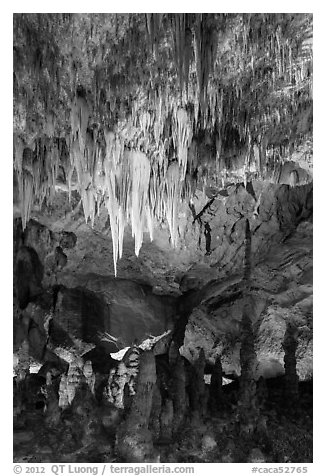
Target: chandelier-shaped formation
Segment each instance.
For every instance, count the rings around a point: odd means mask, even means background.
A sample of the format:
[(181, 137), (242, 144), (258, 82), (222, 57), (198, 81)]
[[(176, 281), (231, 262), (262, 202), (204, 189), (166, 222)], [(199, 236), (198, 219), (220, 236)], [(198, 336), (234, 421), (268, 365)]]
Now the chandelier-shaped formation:
[[(106, 128), (103, 130), (104, 143), (87, 133), (88, 106), (84, 99), (77, 99), (72, 110), (72, 142), (70, 148), (71, 169), (76, 171), (86, 221), (90, 220), (93, 226), (96, 211), (103, 202), (106, 207), (110, 218), (115, 275), (117, 271), (117, 259), (122, 257), (124, 232), (126, 225), (130, 225), (135, 242), (135, 254), (138, 256), (143, 240), (144, 231), (148, 232), (153, 240), (154, 221), (166, 220), (169, 226), (173, 246), (177, 245), (178, 226), (177, 228), (178, 206), (181, 201), (181, 194), (186, 173), (188, 149), (191, 138), (191, 126), (186, 112), (182, 109), (178, 109), (175, 114), (175, 128), (174, 141), (179, 160), (170, 161), (164, 156), (158, 161), (149, 153), (127, 147), (123, 136)], [(140, 129), (145, 143), (151, 127), (151, 117), (146, 113), (139, 117)], [(152, 132), (157, 133), (158, 123)], [(158, 140), (158, 150), (162, 145)], [(70, 172), (69, 180), (73, 176)]]
[(259, 177), (266, 172), (266, 156), (282, 157), (289, 155), (297, 140), (311, 133), (312, 93), (312, 20), (310, 15), (298, 14), (237, 14), (16, 14), (14, 20), (14, 166), (18, 181), (23, 227), (25, 227), (35, 202), (40, 204), (54, 196), (59, 168), (63, 169), (69, 192), (76, 181), (82, 200), (85, 218), (93, 224), (97, 212), (104, 203), (108, 211), (112, 236), (115, 275), (117, 271), (117, 259), (122, 256), (124, 231), (129, 225), (135, 240), (135, 254), (139, 253), (145, 232), (149, 232), (152, 239), (155, 222), (167, 221), (173, 247), (178, 244), (178, 210), (181, 201), (189, 199), (194, 189), (192, 181), (205, 180), (204, 165), (196, 147), (204, 133), (211, 138), (213, 155), (213, 176), (218, 177), (228, 166), (227, 154), (234, 149), (240, 150), (243, 157), (243, 180), (251, 167)]

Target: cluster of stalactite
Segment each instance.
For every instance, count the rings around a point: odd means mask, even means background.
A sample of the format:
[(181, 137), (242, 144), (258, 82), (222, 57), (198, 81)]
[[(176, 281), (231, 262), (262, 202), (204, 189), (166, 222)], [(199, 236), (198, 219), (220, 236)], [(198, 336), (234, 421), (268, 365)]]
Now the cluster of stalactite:
[(35, 140), (32, 147), (27, 147), (19, 137), (15, 137), (14, 144), (14, 166), (17, 173), (18, 185), (21, 202), (21, 212), (23, 227), (25, 228), (31, 212), (32, 207), (35, 202), (40, 205), (47, 199), (51, 200), (54, 195), (61, 151), (61, 144), (59, 140), (47, 137), (43, 137)]
[[(135, 252), (138, 256), (142, 244), (144, 231), (148, 231), (153, 239), (154, 220), (161, 221), (165, 219), (169, 225), (172, 245), (177, 243), (178, 231), (177, 224), (179, 203), (182, 195), (183, 199), (190, 198), (184, 186), (187, 167), (188, 151), (192, 135), (190, 121), (185, 109), (179, 109), (174, 112), (170, 123), (175, 125), (173, 140), (178, 159), (171, 162), (163, 152), (157, 161), (155, 155), (135, 149), (130, 150), (122, 133), (113, 132), (106, 127), (100, 135), (96, 130), (90, 131), (88, 127), (90, 114), (87, 100), (82, 96), (77, 96), (73, 102), (71, 114), (71, 135), (68, 142), (70, 153), (70, 160), (64, 165), (68, 191), (71, 191), (73, 174), (77, 175), (78, 189), (81, 195), (86, 222), (90, 220), (93, 226), (97, 210), (104, 204), (109, 213), (113, 247), (114, 265), (116, 274), (117, 258), (122, 256), (124, 231), (126, 226), (130, 224), (135, 241)], [(42, 147), (37, 143), (34, 151), (26, 147), (18, 138), (15, 150), (15, 167), (17, 171), (21, 202), (21, 211), (24, 229), (29, 218), (35, 196), (41, 204), (45, 199), (50, 200), (54, 192), (61, 151), (59, 142), (49, 139), (41, 141)], [(149, 114), (141, 114), (138, 118), (143, 137), (148, 136), (150, 130), (157, 132), (158, 150), (163, 147), (163, 136), (159, 136), (158, 125), (153, 123)]]
[[(59, 99), (74, 99), (75, 92), (81, 85), (92, 97), (91, 113), (95, 124), (107, 123), (109, 127), (132, 116), (140, 108), (159, 124), (154, 127), (163, 127), (159, 109), (160, 101), (192, 109), (195, 132), (198, 127), (217, 131), (221, 137), (228, 126), (236, 127), (241, 138), (252, 134), (258, 140), (268, 129), (302, 106), (304, 97), (308, 102), (312, 97), (312, 16), (296, 14), (184, 14), (130, 14), (20, 15), (14, 17), (15, 46), (14, 51), (14, 92), (17, 105), (30, 105), (36, 93), (39, 102), (37, 124), (48, 132), (57, 132), (67, 119), (55, 101)], [(35, 107), (25, 108), (35, 112)], [(134, 116), (133, 126), (138, 121)], [(144, 38), (148, 46), (144, 48)]]
[[(291, 152), (297, 140), (311, 130), (312, 100), (312, 21), (310, 15), (218, 14), (185, 14), (18, 14), (14, 16), (14, 166), (18, 177), (23, 227), (29, 218), (33, 203), (52, 199), (59, 165), (64, 169), (69, 190), (76, 174), (86, 220), (93, 222), (101, 204), (105, 204), (109, 212), (112, 235), (115, 273), (117, 260), (122, 253), (124, 229), (128, 223), (135, 238), (135, 253), (139, 253), (144, 231), (153, 232), (153, 220), (168, 221), (173, 246), (178, 242), (177, 218), (180, 199), (188, 201), (193, 189), (191, 183), (194, 178), (206, 180), (195, 167), (196, 157), (189, 157), (193, 138), (205, 131), (211, 136), (216, 157), (215, 177), (231, 166), (227, 157), (233, 151), (242, 156), (243, 180), (252, 171), (261, 176), (265, 173), (269, 150), (273, 147), (273, 160), (280, 161)], [(274, 149), (281, 152), (275, 160)], [(66, 163), (58, 163), (63, 154)]]
[[(177, 241), (177, 225), (178, 207), (180, 202), (187, 165), (187, 156), (191, 135), (191, 130), (187, 114), (183, 109), (178, 109), (175, 114), (176, 133), (174, 137), (175, 145), (178, 155), (178, 162), (169, 162), (166, 156), (162, 155), (158, 161), (144, 148), (146, 152), (139, 150), (129, 150), (123, 135), (106, 129), (103, 131), (105, 147), (87, 132), (88, 110), (86, 101), (82, 98), (76, 102), (77, 108), (72, 111), (72, 125), (73, 135), (71, 149), (71, 161), (77, 174), (86, 220), (90, 219), (93, 225), (96, 211), (103, 202), (109, 213), (112, 238), (115, 273), (116, 269), (117, 258), (122, 256), (124, 231), (127, 224), (131, 225), (132, 234), (135, 239), (135, 254), (138, 255), (142, 244), (144, 231), (148, 232), (153, 240), (153, 225), (154, 219), (160, 221), (165, 218), (170, 226), (171, 239), (173, 246)], [(142, 114), (139, 118), (143, 137), (148, 136), (148, 131), (153, 125), (149, 114)], [(158, 144), (159, 151), (162, 144)], [(163, 141), (160, 136), (158, 140)]]

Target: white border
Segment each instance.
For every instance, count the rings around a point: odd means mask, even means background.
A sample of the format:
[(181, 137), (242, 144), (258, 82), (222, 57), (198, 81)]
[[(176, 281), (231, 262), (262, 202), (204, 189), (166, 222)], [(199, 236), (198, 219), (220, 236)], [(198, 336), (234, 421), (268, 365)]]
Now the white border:
[[(182, 11), (201, 12), (211, 12), (219, 9), (223, 12), (314, 12), (314, 95), (316, 99), (314, 109), (314, 143), (315, 161), (314, 174), (316, 182), (314, 189), (315, 200), (314, 251), (317, 258), (314, 262), (315, 299), (314, 304), (314, 464), (309, 466), (309, 474), (323, 474), (325, 470), (325, 403), (326, 391), (325, 387), (326, 373), (325, 339), (326, 335), (325, 328), (323, 274), (325, 261), (325, 210), (326, 200), (324, 196), (326, 171), (325, 143), (326, 133), (326, 110), (324, 98), (326, 93), (325, 54), (326, 43), (325, 38), (325, 8), (323, 2), (311, 1), (274, 1), (269, 3), (229, 1), (218, 4), (218, 2), (178, 2), (169, 0), (159, 3), (121, 1), (117, 2), (69, 2), (60, 0), (54, 3), (37, 1), (31, 2), (13, 1), (2, 4), (1, 53), (1, 139), (2, 146), (0, 151), (1, 171), (0, 201), (1, 205), (1, 283), (1, 299), (2, 307), (1, 324), (2, 328), (0, 346), (2, 367), (1, 378), (1, 462), (5, 463), (1, 474), (12, 474), (12, 308), (12, 138), (12, 12), (53, 12), (53, 6), (56, 12), (103, 12), (107, 11), (120, 13), (133, 12), (136, 6), (138, 12), (178, 12)], [(244, 475), (250, 473), (249, 465), (217, 465), (197, 465), (196, 474), (206, 473), (235, 474)]]

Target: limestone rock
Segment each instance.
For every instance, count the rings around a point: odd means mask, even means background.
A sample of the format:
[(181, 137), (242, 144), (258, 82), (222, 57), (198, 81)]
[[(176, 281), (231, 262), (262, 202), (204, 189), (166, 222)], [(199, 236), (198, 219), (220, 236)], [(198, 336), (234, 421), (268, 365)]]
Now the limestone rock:
[(127, 430), (123, 427), (126, 425), (122, 425), (119, 430), (119, 433), (124, 433), (124, 436), (119, 437), (117, 443), (118, 447), (117, 449), (119, 454), (123, 459), (124, 462), (137, 463), (151, 462), (153, 460), (153, 456), (154, 452), (151, 432), (147, 429), (143, 428), (135, 430), (130, 429)]
[(25, 443), (31, 441), (35, 436), (33, 432), (31, 431), (14, 431), (13, 436), (13, 441), (14, 445), (20, 444), (21, 443)]
[(15, 258), (14, 275), (14, 279), (15, 289), (20, 308), (23, 309), (27, 306), (28, 302), (42, 291), (42, 282), (44, 269), (39, 257), (34, 249), (26, 246), (21, 246)]
[(258, 448), (253, 448), (250, 453), (247, 462), (250, 463), (265, 463), (266, 461), (266, 459), (264, 455), (260, 449)]
[(205, 452), (214, 450), (217, 446), (217, 444), (213, 436), (209, 435), (204, 435), (204, 436), (202, 439), (202, 450)]
[(95, 343), (99, 342), (98, 333), (103, 332), (109, 328), (110, 319), (108, 307), (103, 299), (95, 293), (81, 288), (70, 288), (60, 287), (57, 293), (55, 310), (53, 316), (52, 326), (60, 328), (72, 338), (79, 339), (86, 342), (91, 342)]

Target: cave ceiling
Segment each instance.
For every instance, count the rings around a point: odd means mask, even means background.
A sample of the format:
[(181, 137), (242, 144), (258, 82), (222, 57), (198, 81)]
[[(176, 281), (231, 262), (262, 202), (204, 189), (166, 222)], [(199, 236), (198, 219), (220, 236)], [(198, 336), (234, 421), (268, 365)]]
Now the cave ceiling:
[(114, 273), (117, 274), (117, 259), (122, 256), (125, 229), (130, 228), (134, 243), (134, 251), (138, 256), (146, 232), (152, 240), (156, 226), (165, 225), (167, 241), (176, 248), (180, 239), (179, 222), (183, 204), (192, 206), (197, 190), (210, 199), (237, 183), (260, 182), (302, 185), (312, 182), (312, 14), (178, 14), (14, 14), (13, 84), (14, 88), (14, 187), (17, 191), (17, 207), (24, 229), (35, 207), (51, 207), (59, 193), (66, 193), (71, 201), (78, 192), (85, 220), (92, 225), (103, 208), (108, 212), (113, 250)]

